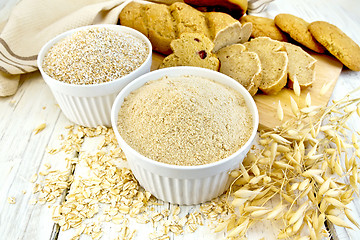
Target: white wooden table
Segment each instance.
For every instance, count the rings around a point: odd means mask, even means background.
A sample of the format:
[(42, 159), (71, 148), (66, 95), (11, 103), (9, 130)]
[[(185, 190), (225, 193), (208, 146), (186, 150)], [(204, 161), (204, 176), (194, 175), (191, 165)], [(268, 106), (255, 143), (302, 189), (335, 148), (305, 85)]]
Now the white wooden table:
[[(51, 169), (66, 169), (65, 156), (78, 156), (78, 152), (62, 153), (52, 155), (46, 152), (46, 148), (55, 146), (60, 143), (59, 135), (67, 132), (65, 126), (71, 124), (61, 112), (48, 88), (41, 78), (38, 72), (22, 76), (20, 88), (14, 96), (0, 99), (0, 222), (0, 239), (70, 239), (75, 232), (71, 230), (58, 232), (59, 228), (51, 219), (51, 204), (42, 204), (31, 205), (30, 203), (35, 196), (32, 192), (34, 184), (29, 181), (32, 175), (43, 169), (45, 163), (51, 163)], [(317, 20), (324, 20), (336, 25), (352, 38), (356, 42), (360, 45), (360, 0), (274, 0), (266, 10), (258, 15), (272, 17), (279, 13), (289, 13), (300, 16), (309, 22)], [(360, 72), (352, 72), (344, 67), (333, 93), (332, 99), (339, 99), (350, 91), (360, 86)], [(170, 235), (170, 239), (223, 239), (226, 233), (222, 232), (216, 234), (205, 225), (201, 227), (194, 233), (188, 233), (180, 235)], [(276, 226), (272, 223), (265, 223), (253, 228), (249, 232), (248, 239), (276, 239)], [(360, 230), (352, 230), (336, 227), (331, 232), (334, 239), (360, 239)], [(130, 222), (130, 228), (136, 231), (134, 239), (148, 239), (148, 234), (153, 231), (150, 223), (145, 225)], [(0, 3), (0, 21), (6, 19), (10, 10), (18, 0), (2, 1)], [(80, 154), (93, 151), (102, 139), (96, 138), (85, 141), (82, 145)], [(105, 223), (103, 239), (114, 239), (117, 235), (114, 225)], [(349, 206), (360, 223), (360, 201), (358, 197)], [(199, 208), (199, 206), (181, 206), (181, 214), (185, 215)], [(36, 135), (32, 130), (42, 123), (46, 123), (46, 128)], [(351, 128), (360, 131), (360, 122), (352, 122)], [(158, 211), (171, 207), (167, 203), (162, 206), (156, 207)], [(7, 203), (10, 196), (16, 199), (15, 204)], [(75, 169), (75, 177), (81, 175), (82, 169)], [(80, 239), (90, 239), (87, 235)], [(61, 196), (56, 202), (61, 202)]]

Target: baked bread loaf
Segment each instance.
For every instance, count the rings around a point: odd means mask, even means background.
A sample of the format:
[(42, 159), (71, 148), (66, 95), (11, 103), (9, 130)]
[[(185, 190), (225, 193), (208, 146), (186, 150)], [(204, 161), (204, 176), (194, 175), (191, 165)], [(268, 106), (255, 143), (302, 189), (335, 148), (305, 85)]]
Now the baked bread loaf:
[(309, 24), (309, 29), (311, 33), (319, 43), (321, 43), (326, 49), (346, 66), (351, 70), (356, 71), (360, 71), (360, 47), (348, 36), (337, 27), (329, 23), (322, 21), (317, 21)]
[(277, 26), (283, 31), (289, 34), (292, 39), (310, 49), (314, 51), (319, 53), (323, 53), (325, 52), (325, 48), (315, 39), (308, 29), (308, 25), (310, 24), (303, 19), (293, 15), (289, 14), (279, 14), (275, 17), (274, 21)]
[(288, 41), (288, 39), (286, 35), (276, 26), (274, 20), (272, 19), (258, 16), (248, 15), (244, 15), (240, 20), (241, 23), (244, 24), (248, 22), (252, 23), (253, 27), (251, 35), (252, 38), (263, 37), (268, 37), (275, 40), (282, 41)]
[(258, 37), (260, 38), (255, 38), (248, 42), (244, 43), (247, 51), (257, 53), (259, 57), (261, 63), (262, 71), (261, 76), (262, 74), (261, 81), (259, 87), (260, 90), (267, 94), (276, 94), (287, 84), (288, 57), (283, 43), (279, 41), (273, 40), (268, 37)]
[(234, 44), (223, 48), (219, 50), (216, 54), (220, 61), (220, 67), (219, 71), (235, 79), (247, 89), (253, 97), (256, 93), (260, 84), (261, 78), (261, 65), (260, 60), (257, 54), (253, 52), (246, 52), (246, 47), (242, 44)]
[(315, 79), (315, 67), (316, 59), (306, 52), (300, 47), (290, 43), (284, 43), (285, 49), (287, 53), (289, 61), (288, 68), (288, 76), (289, 78), (288, 85), (291, 89), (296, 78), (301, 88), (302, 87), (308, 87), (312, 84)]
[(204, 35), (199, 33), (183, 33), (180, 38), (172, 41), (170, 46), (173, 51), (173, 53), (165, 57), (160, 67), (161, 68), (177, 66), (193, 66), (207, 68), (213, 70), (218, 71), (219, 67), (219, 61), (217, 57), (212, 52), (214, 45), (210, 39)]
[(148, 37), (148, 30), (149, 26), (148, 25), (145, 21), (144, 14), (145, 16), (145, 11), (144, 4), (143, 4), (136, 2), (130, 2), (124, 7), (119, 16), (120, 21), (121, 25), (123, 25), (137, 30), (144, 34), (144, 35)]
[(235, 23), (238, 22), (240, 22), (229, 15), (221, 12), (205, 12), (204, 15), (207, 21), (208, 28), (211, 35), (210, 38), (213, 39), (214, 39), (217, 34), (223, 29), (230, 25)]
[(227, 46), (238, 43), (243, 43), (249, 40), (251, 33), (252, 25), (251, 23), (247, 23), (242, 26), (241, 26), (240, 22), (234, 22), (233, 24), (229, 25), (228, 26), (217, 33), (213, 41), (215, 46), (213, 51), (215, 52), (224, 47)]
[(138, 30), (148, 37), (152, 44), (154, 50), (167, 55), (171, 53), (170, 41), (178, 38), (181, 34), (186, 32), (195, 33), (200, 33), (216, 42), (217, 49), (227, 45), (247, 41), (250, 36), (252, 26), (248, 25), (242, 27), (238, 20), (225, 13), (219, 12), (203, 13), (188, 5), (181, 2), (177, 2), (171, 5), (151, 3), (147, 4), (143, 4), (135, 2), (131, 2), (124, 7), (119, 16), (120, 24)]
[[(210, 33), (206, 22), (205, 15), (201, 12), (190, 6), (184, 3), (177, 2), (169, 6), (171, 14), (175, 21), (178, 36), (181, 36), (181, 34), (189, 32), (192, 33), (201, 33), (210, 39)], [(161, 24), (161, 22), (157, 22), (156, 24)]]
[(247, 23), (242, 26), (240, 22), (229, 15), (219, 12), (208, 12), (204, 14), (210, 31), (211, 37), (212, 38), (215, 46), (214, 45), (213, 53), (224, 47), (233, 44), (246, 42), (250, 37), (252, 29), (252, 23)]
[(144, 16), (146, 23), (154, 23), (159, 22), (162, 24), (148, 24), (148, 37), (151, 42), (156, 42), (159, 44), (154, 45), (154, 50), (166, 54), (170, 54), (171, 52), (170, 44), (172, 40), (176, 37), (175, 32), (175, 26), (170, 13), (169, 9), (166, 5), (162, 4), (148, 4), (143, 7), (146, 13)]

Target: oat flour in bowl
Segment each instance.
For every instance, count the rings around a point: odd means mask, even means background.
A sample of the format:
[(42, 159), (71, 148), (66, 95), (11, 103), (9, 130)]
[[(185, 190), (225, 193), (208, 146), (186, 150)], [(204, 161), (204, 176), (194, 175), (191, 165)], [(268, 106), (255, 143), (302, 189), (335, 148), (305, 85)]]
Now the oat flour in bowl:
[(118, 129), (121, 136), (129, 146), (148, 158), (164, 163), (187, 166), (201, 165), (211, 163), (226, 158), (241, 148), (249, 138), (252, 132), (252, 116), (241, 94), (229, 87), (205, 78), (193, 76), (184, 76), (180, 77), (166, 77), (149, 82), (126, 97), (118, 115)]

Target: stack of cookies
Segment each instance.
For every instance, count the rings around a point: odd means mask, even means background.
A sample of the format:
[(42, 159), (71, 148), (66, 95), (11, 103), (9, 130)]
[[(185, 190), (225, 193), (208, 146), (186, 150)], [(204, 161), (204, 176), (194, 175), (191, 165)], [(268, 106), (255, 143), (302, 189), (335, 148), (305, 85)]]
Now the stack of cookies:
[(253, 30), (251, 36), (253, 38), (266, 36), (279, 41), (288, 41), (292, 40), (313, 51), (319, 53), (324, 53), (327, 51), (335, 57), (351, 70), (356, 71), (360, 71), (360, 48), (356, 43), (337, 27), (327, 22), (321, 21), (317, 21), (310, 23), (299, 17), (289, 14), (279, 14), (273, 19), (248, 15), (244, 16), (239, 20), (243, 23), (253, 23)]

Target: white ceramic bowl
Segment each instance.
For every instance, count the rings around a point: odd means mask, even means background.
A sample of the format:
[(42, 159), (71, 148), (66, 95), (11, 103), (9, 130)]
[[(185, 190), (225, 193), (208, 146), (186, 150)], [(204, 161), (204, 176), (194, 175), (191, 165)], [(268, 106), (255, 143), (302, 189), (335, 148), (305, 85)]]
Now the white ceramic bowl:
[[(255, 137), (258, 127), (259, 120), (257, 108), (252, 97), (243, 86), (233, 79), (221, 73), (204, 68), (190, 67), (173, 67), (150, 72), (138, 78), (125, 87), (119, 94), (115, 100), (112, 108), (111, 119), (113, 128), (120, 146), (124, 152), (130, 167), (139, 183), (149, 192), (159, 199), (176, 204), (198, 204), (212, 199), (218, 196), (224, 192), (228, 186), (229, 172), (237, 168), (249, 150)], [(213, 163), (195, 166), (181, 166), (166, 164), (152, 160), (142, 155), (130, 147), (123, 139), (120, 135), (117, 126), (118, 114), (124, 100), (131, 92), (139, 88), (149, 81), (159, 79), (164, 76), (181, 76), (190, 75), (204, 77), (229, 86), (237, 91), (244, 97), (245, 101), (253, 116), (253, 130), (249, 139), (243, 147), (229, 157)]]
[[(75, 123), (88, 127), (95, 127), (100, 125), (111, 126), (111, 107), (118, 93), (129, 83), (136, 78), (150, 71), (152, 60), (152, 46), (149, 40), (141, 33), (136, 30), (123, 26), (108, 24), (101, 24), (82, 27), (67, 31), (57, 36), (45, 44), (40, 51), (37, 60), (38, 67), (43, 78), (51, 90), (62, 111), (68, 119)], [(110, 82), (91, 85), (79, 85), (66, 83), (56, 80), (45, 73), (42, 67), (43, 60), (47, 52), (53, 45), (74, 32), (87, 28), (92, 28), (95, 27), (106, 27), (122, 33), (128, 33), (144, 41), (149, 49), (148, 55), (144, 63), (137, 69), (125, 76)]]

